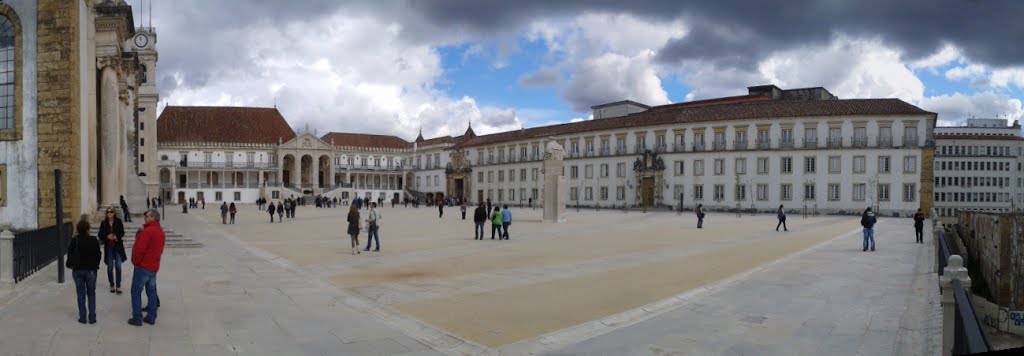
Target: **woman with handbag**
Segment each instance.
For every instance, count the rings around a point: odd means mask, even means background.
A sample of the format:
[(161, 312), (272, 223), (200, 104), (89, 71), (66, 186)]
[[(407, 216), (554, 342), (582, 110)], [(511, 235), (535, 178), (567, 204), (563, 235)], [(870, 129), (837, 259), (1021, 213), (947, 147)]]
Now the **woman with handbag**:
[[(78, 322), (84, 324), (88, 321), (89, 324), (96, 324), (96, 316), (95, 289), (97, 272), (101, 257), (100, 242), (96, 237), (89, 235), (90, 226), (87, 215), (83, 215), (76, 226), (76, 233), (72, 238), (67, 249), (67, 258), (66, 267), (72, 270), (72, 275), (76, 289), (79, 317)], [(88, 310), (86, 306), (86, 299), (88, 299)]]
[(234, 202), (232, 202), (229, 207), (230, 220), (230, 224), (234, 224), (235, 222), (235, 216), (237, 212), (237, 210)]
[(351, 239), (352, 254), (360, 254), (358, 236), (360, 229), (360, 215), (358, 211), (358, 205), (353, 204), (350, 208), (347, 218), (348, 225), (347, 230), (348, 235), (350, 235)]
[(98, 232), (98, 236), (103, 243), (103, 250), (104, 262), (107, 267), (107, 275), (111, 293), (122, 294), (121, 286), (122, 272), (122, 263), (127, 260), (123, 238), (125, 233), (122, 221), (116, 215), (116, 211), (113, 206), (106, 210), (105, 218), (101, 223)]

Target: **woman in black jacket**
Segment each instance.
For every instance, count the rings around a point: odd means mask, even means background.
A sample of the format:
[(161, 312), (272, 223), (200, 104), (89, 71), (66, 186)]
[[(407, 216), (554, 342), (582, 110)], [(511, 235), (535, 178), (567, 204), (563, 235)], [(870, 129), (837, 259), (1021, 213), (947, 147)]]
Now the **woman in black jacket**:
[[(67, 267), (72, 268), (72, 276), (76, 287), (77, 301), (79, 316), (78, 322), (84, 324), (88, 315), (88, 323), (92, 324), (96, 323), (95, 287), (101, 254), (99, 241), (96, 237), (89, 235), (90, 226), (87, 220), (88, 216), (83, 215), (76, 227), (76, 235), (72, 237), (67, 250)], [(86, 299), (88, 299), (88, 309), (86, 309)]]
[(121, 286), (122, 272), (122, 264), (127, 258), (123, 239), (125, 234), (123, 223), (116, 215), (116, 211), (112, 206), (106, 210), (105, 218), (100, 224), (98, 231), (98, 237), (103, 243), (103, 254), (105, 257), (104, 262), (107, 267), (107, 275), (111, 293), (122, 294)]
[(360, 229), (360, 216), (357, 205), (353, 204), (350, 208), (350, 210), (347, 216), (347, 220), (348, 224), (347, 229), (347, 233), (351, 238), (352, 254), (359, 254), (359, 245), (358, 236)]

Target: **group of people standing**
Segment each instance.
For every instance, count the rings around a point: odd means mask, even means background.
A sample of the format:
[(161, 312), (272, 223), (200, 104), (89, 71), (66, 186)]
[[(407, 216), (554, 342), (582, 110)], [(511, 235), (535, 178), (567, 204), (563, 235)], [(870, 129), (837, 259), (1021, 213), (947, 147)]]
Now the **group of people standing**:
[[(122, 220), (117, 217), (116, 208), (110, 207), (105, 211), (105, 217), (98, 230), (99, 237), (90, 235), (90, 225), (88, 215), (83, 214), (76, 226), (75, 232), (67, 248), (67, 260), (65, 266), (72, 270), (72, 277), (75, 284), (79, 316), (78, 322), (84, 324), (93, 324), (97, 322), (96, 307), (96, 293), (97, 273), (101, 259), (107, 265), (107, 275), (111, 293), (118, 295), (122, 294), (121, 286), (122, 262), (128, 260), (123, 239), (125, 234)], [(160, 213), (155, 209), (149, 209), (144, 214), (145, 224), (136, 234), (131, 261), (134, 266), (131, 288), (131, 298), (132, 316), (127, 323), (140, 327), (144, 323), (154, 325), (160, 303), (156, 288), (156, 275), (159, 269), (165, 242), (165, 236), (160, 224)], [(144, 289), (147, 295), (148, 306), (141, 308), (141, 295)], [(147, 309), (147, 316), (142, 315), (142, 309)]]
[[(222, 219), (222, 224), (235, 224), (235, 216), (237, 212), (237, 209), (234, 202), (231, 202), (229, 206), (225, 200), (220, 207)], [(228, 220), (228, 215), (230, 215), (230, 223)]]
[[(484, 229), (484, 225), (487, 221), (491, 221), (491, 240), (497, 236), (499, 240), (506, 240), (510, 239), (509, 228), (512, 222), (512, 214), (507, 205), (500, 208), (494, 205), (492, 210), (490, 205), (485, 205), (482, 201), (474, 211), (474, 222), (475, 240), (483, 240), (485, 235)], [(462, 218), (465, 219), (465, 214)]]
[(276, 206), (273, 202), (270, 202), (266, 210), (270, 216), (270, 222), (273, 224), (275, 212), (278, 216), (278, 222), (283, 222), (283, 217), (293, 218), (295, 217), (296, 205), (297, 201), (291, 198), (287, 198), (277, 202)]
[(367, 239), (367, 245), (364, 251), (369, 251), (375, 241), (377, 247), (372, 251), (379, 252), (381, 247), (379, 237), (380, 224), (382, 220), (382, 214), (376, 209), (379, 203), (373, 202), (369, 204), (369, 209), (366, 220), (361, 220), (361, 217), (359, 205), (355, 204), (351, 205), (346, 219), (347, 223), (347, 233), (350, 237), (351, 241), (352, 255), (360, 254), (359, 245), (360, 247), (358, 236), (363, 227), (363, 222), (365, 222), (365, 227), (368, 234)]

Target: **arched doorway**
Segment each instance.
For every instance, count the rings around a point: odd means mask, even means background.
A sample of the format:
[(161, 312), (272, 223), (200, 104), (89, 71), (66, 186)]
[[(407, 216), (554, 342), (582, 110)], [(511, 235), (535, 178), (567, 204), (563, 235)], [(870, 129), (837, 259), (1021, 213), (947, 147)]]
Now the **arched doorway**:
[(300, 163), (300, 178), (299, 180), (303, 188), (312, 187), (313, 183), (311, 181), (313, 177), (312, 175), (313, 171), (313, 160), (312, 156), (308, 155), (302, 155)]
[(161, 188), (170, 188), (171, 182), (171, 175), (170, 170), (166, 168), (162, 168), (160, 171), (159, 176), (159, 180)]
[(292, 173), (296, 171), (295, 163), (295, 157), (290, 154), (286, 154), (282, 160), (283, 164), (282, 177), (282, 183), (287, 187), (292, 187), (296, 183), (292, 179)]
[(329, 186), (330, 182), (329, 177), (331, 177), (331, 169), (330, 165), (331, 163), (330, 158), (326, 155), (321, 155), (318, 160), (318, 174), (317, 181), (320, 188), (324, 188)]

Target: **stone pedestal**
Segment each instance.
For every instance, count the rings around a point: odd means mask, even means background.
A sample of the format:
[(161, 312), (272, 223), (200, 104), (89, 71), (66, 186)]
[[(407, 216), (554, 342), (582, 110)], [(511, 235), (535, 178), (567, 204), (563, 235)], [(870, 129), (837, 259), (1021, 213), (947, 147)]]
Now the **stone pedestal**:
[(944, 272), (939, 281), (942, 295), (941, 300), (943, 322), (942, 325), (942, 347), (943, 355), (951, 355), (954, 343), (956, 310), (955, 299), (952, 286), (952, 280), (959, 280), (963, 288), (969, 292), (971, 285), (971, 280), (965, 267), (963, 267), (963, 261), (960, 255), (951, 255), (945, 268)]
[(13, 275), (13, 244), (14, 234), (8, 228), (0, 227), (0, 291), (7, 289), (13, 288), (14, 284)]
[(565, 209), (567, 198), (567, 185), (566, 178), (562, 175), (564, 151), (562, 147), (553, 140), (547, 143), (545, 157), (543, 164), (544, 173), (543, 222), (552, 222), (556, 223), (565, 221)]

